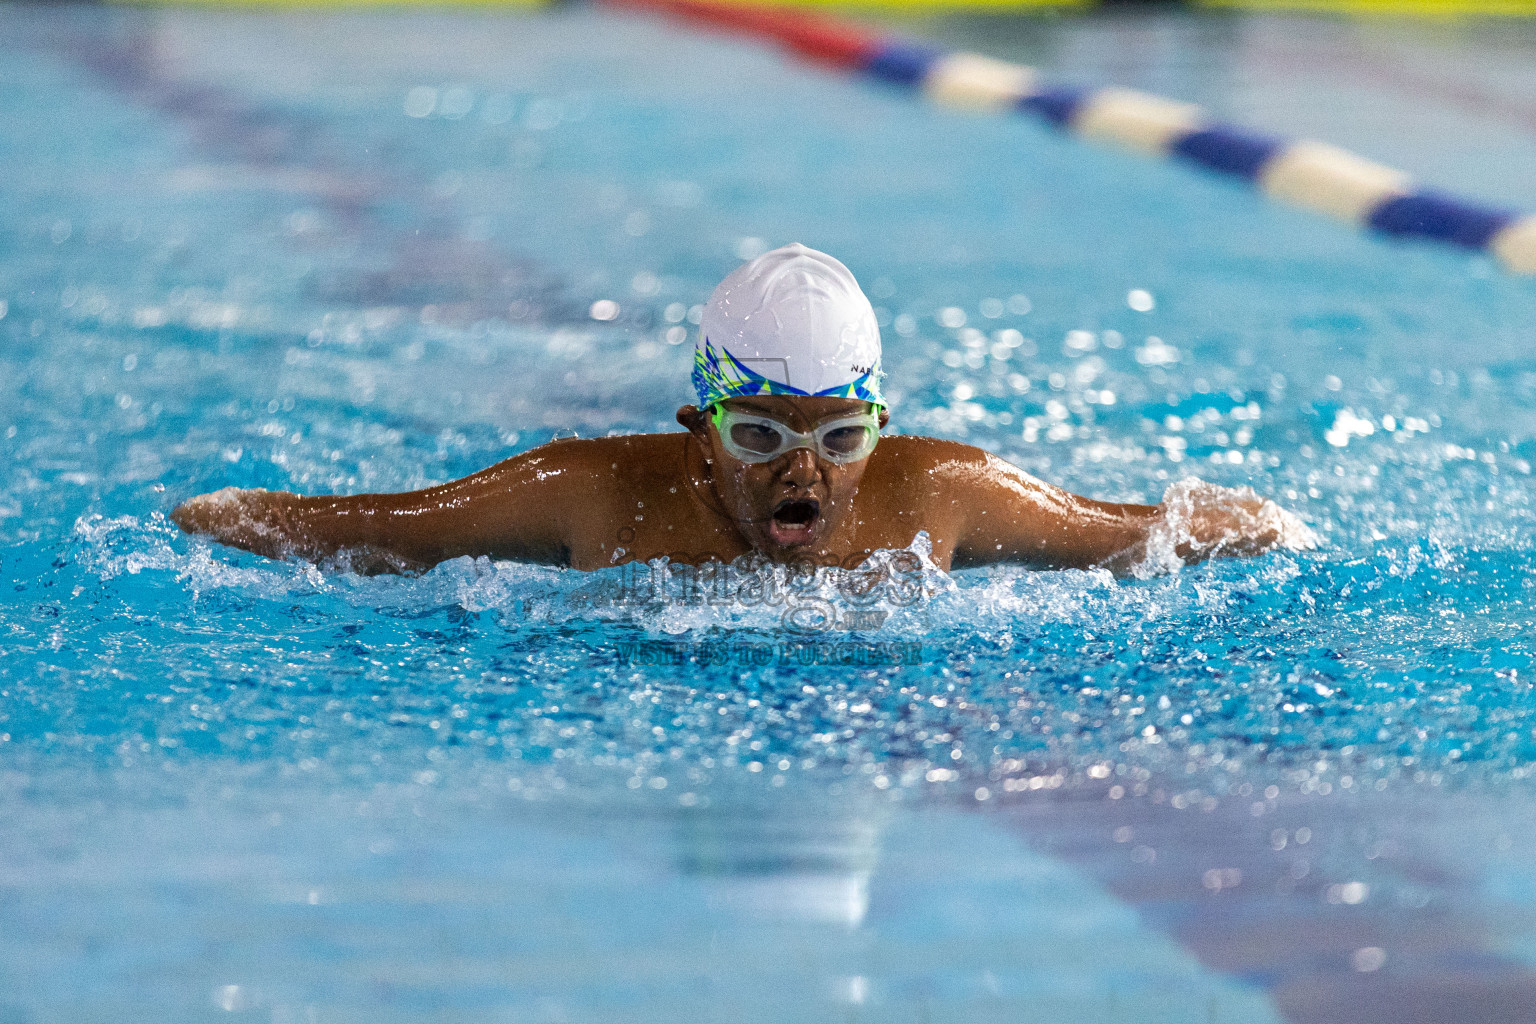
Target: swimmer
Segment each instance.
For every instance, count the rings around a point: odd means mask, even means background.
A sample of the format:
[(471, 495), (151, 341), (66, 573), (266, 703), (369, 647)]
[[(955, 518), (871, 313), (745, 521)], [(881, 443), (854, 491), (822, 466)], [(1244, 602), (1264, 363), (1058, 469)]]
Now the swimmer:
[(881, 437), (889, 415), (881, 387), (881, 342), (873, 309), (846, 266), (826, 254), (795, 244), (765, 254), (733, 271), (715, 290), (702, 315), (692, 379), (698, 401), (677, 410), (683, 432), (553, 441), (460, 480), (410, 493), (307, 497), (285, 492), (227, 489), (189, 499), (171, 514), (182, 529), (270, 557), (326, 560), (364, 572), (413, 572), (466, 554), (592, 570), (660, 557), (695, 565), (757, 552), (773, 561), (854, 567), (877, 550), (905, 548), (926, 530), (935, 564), (946, 570), (1008, 561), (1038, 568), (1104, 568), (1126, 574), (1156, 556), (1172, 564), (1314, 546), (1310, 532), (1295, 517), (1251, 492), (1190, 481), (1171, 487), (1162, 505), (1111, 503), (1069, 494), (982, 450), (958, 442), (903, 435)]

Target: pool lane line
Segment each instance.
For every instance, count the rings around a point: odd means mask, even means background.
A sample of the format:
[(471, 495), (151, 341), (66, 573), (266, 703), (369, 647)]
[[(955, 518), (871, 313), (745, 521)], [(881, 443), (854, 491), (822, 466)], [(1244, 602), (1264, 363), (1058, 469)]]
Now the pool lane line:
[(1036, 69), (975, 53), (950, 52), (926, 42), (881, 33), (851, 21), (801, 9), (704, 0), (605, 0), (612, 6), (651, 12), (781, 44), (800, 57), (921, 92), (927, 99), (945, 106), (992, 113), (1028, 112), (1082, 138), (1113, 144), (1151, 156), (1171, 157), (1250, 182), (1271, 197), (1391, 237), (1432, 240), (1490, 253), (1512, 274), (1536, 275), (1536, 216), (1483, 205), (1413, 183), (1409, 175), (1332, 145), (1311, 139), (1286, 140), (1214, 120), (1201, 107), (1122, 87), (1085, 88), (1044, 82)]
[[(451, 201), (433, 194), (432, 177), (397, 161), (379, 161), (336, 141), (324, 114), (248, 96), (231, 83), (180, 77), (161, 51), (152, 20), (104, 21), (51, 21), (45, 30), (18, 32), (14, 45), (65, 63), (126, 105), (149, 112), (185, 135), (187, 163), (174, 167), (165, 182), (176, 191), (221, 186), (220, 181), (237, 174), (233, 187), (299, 196), (325, 214), (336, 235), (353, 240), (386, 262), (369, 268), (345, 267), (307, 277), (295, 300), (327, 308), (397, 306), (417, 312), (433, 309), (436, 324), (455, 329), (485, 319), (520, 325), (590, 324), (587, 301), (571, 295), (570, 284), (558, 268), (490, 242), (472, 242), (451, 226), (460, 220)], [(419, 228), (406, 230), (394, 224), (389, 208), (398, 202), (421, 212)]]

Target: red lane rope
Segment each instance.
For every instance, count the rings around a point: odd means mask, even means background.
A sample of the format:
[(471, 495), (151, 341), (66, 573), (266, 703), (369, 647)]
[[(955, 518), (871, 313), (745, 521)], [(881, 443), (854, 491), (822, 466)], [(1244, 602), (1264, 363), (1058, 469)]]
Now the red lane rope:
[(809, 58), (838, 67), (858, 69), (865, 66), (886, 43), (881, 36), (853, 22), (801, 10), (714, 2), (707, 0), (606, 0), (610, 5), (662, 13), (684, 20), (730, 30), (735, 33), (745, 32), (776, 41)]

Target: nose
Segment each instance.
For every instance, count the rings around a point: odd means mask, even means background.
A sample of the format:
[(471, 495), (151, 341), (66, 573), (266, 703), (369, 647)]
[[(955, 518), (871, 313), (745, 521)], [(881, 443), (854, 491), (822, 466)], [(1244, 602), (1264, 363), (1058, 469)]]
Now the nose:
[(798, 448), (786, 454), (787, 464), (781, 472), (781, 476), (785, 483), (795, 487), (806, 488), (815, 483), (820, 474), (819, 461), (815, 452), (808, 448)]

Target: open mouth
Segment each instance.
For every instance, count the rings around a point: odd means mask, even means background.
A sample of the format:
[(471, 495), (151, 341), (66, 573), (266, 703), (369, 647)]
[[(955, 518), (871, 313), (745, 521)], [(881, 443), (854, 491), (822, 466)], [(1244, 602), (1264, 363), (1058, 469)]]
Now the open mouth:
[(820, 513), (819, 503), (814, 499), (785, 499), (775, 507), (769, 525), (769, 533), (775, 542), (782, 545), (802, 544), (809, 541)]

